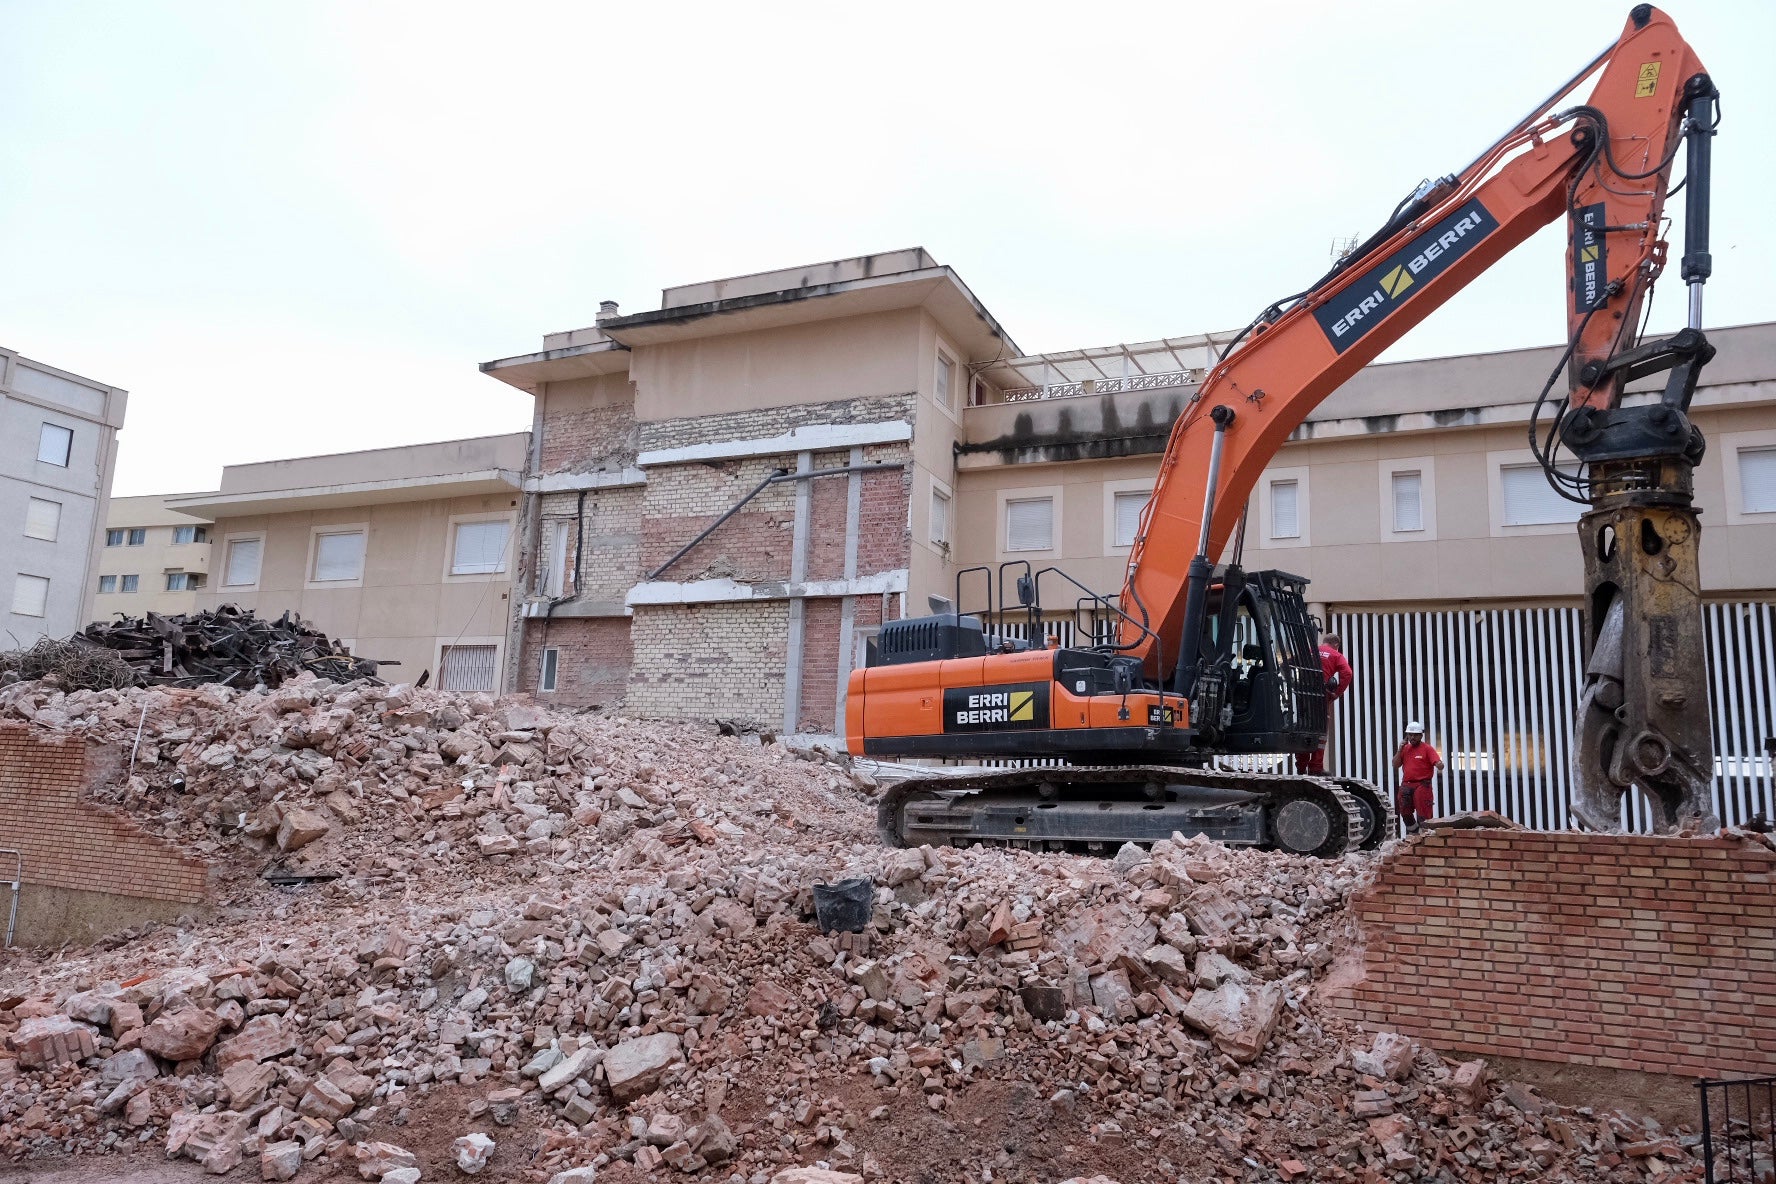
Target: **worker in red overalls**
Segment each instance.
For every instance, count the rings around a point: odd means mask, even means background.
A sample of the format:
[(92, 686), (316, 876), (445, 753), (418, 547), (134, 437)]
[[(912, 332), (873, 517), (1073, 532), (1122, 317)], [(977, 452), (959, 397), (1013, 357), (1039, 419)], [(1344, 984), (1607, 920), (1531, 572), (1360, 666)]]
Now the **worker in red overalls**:
[(1397, 752), (1393, 764), (1400, 772), (1400, 782), (1396, 795), (1397, 812), (1408, 834), (1416, 833), (1434, 812), (1432, 779), (1436, 770), (1442, 768), (1444, 763), (1438, 751), (1423, 739), (1423, 725), (1415, 721), (1407, 725), (1404, 741)]
[(1310, 775), (1324, 775), (1326, 738), (1331, 732), (1331, 705), (1349, 690), (1353, 681), (1353, 670), (1341, 650), (1341, 640), (1338, 635), (1329, 633), (1322, 636), (1318, 649), (1318, 654), (1326, 687), (1326, 723), (1320, 746), (1309, 752), (1297, 755), (1296, 761), (1297, 771)]

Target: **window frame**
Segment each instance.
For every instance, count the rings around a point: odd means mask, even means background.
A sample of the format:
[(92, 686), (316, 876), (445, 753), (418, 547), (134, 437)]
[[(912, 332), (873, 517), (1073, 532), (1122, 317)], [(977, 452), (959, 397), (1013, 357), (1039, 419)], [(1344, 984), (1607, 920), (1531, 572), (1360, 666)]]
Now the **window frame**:
[(559, 661), (560, 647), (549, 646), (542, 649), (539, 661), (538, 686), (538, 693), (557, 693), (559, 681)]
[(134, 547), (146, 545), (147, 527), (140, 528), (126, 528), (126, 546)]
[(1532, 535), (1571, 534), (1576, 530), (1577, 517), (1584, 509), (1574, 504), (1574, 519), (1550, 523), (1525, 523), (1507, 524), (1506, 518), (1504, 469), (1540, 466), (1528, 448), (1489, 451), (1486, 456), (1489, 497), (1489, 529), (1492, 537), (1514, 537)]
[[(113, 595), (117, 593), (118, 576), (114, 574), (100, 574), (96, 595)], [(106, 581), (110, 581), (110, 587), (106, 588)]]
[[(1308, 466), (1292, 466), (1266, 469), (1256, 488), (1257, 532), (1247, 532), (1246, 543), (1247, 548), (1272, 549), (1303, 548), (1312, 546), (1311, 516), (1312, 509), (1311, 472)], [(1273, 485), (1293, 482), (1296, 488), (1296, 535), (1277, 538), (1273, 534)]]
[[(368, 563), (368, 541), (369, 527), (367, 522), (353, 523), (334, 523), (312, 526), (309, 533), (308, 552), (304, 570), (304, 590), (318, 590), (360, 588), (364, 586)], [(359, 569), (356, 577), (340, 580), (319, 580), (315, 575), (319, 556), (320, 540), (323, 536), (338, 536), (358, 534), (363, 540), (359, 561)]]
[[(47, 619), (52, 585), (51, 577), (21, 571), (16, 573), (9, 605), (10, 615), (40, 619)], [(20, 591), (26, 586), (26, 581), (33, 581), (40, 585), (42, 591), (41, 602), (36, 612), (23, 610), (18, 607)]]
[[(58, 541), (64, 506), (62, 502), (51, 499), (28, 495), (23, 533), (24, 537), (52, 543)], [(31, 528), (32, 508), (38, 504), (53, 507), (53, 519), (48, 535), (33, 533)]]
[[(189, 526), (180, 525), (172, 527), (173, 535), (171, 545), (180, 546), (204, 543), (208, 542), (206, 528), (201, 525), (193, 525)], [(179, 534), (183, 531), (192, 531), (192, 537), (184, 540), (179, 539)]]
[[(36, 454), (36, 462), (54, 467), (66, 469), (71, 467), (75, 428), (49, 421), (40, 421), (39, 445)], [(65, 437), (61, 451), (62, 457), (60, 461), (49, 459), (45, 456), (45, 442), (52, 431), (62, 433)]]
[(137, 594), (140, 589), (139, 585), (140, 579), (139, 572), (119, 575), (118, 594)]
[(1756, 525), (1776, 522), (1776, 510), (1746, 510), (1744, 482), (1740, 454), (1750, 451), (1759, 452), (1776, 448), (1776, 429), (1755, 429), (1747, 431), (1721, 433), (1716, 446), (1721, 452), (1728, 525)]
[[(504, 668), (504, 637), (496, 635), (478, 636), (465, 636), (458, 637), (440, 637), (434, 639), (432, 664), (433, 678), (430, 684), (434, 689), (442, 689), (444, 652), (448, 649), (458, 647), (478, 647), (491, 646), (495, 650), (493, 662), (494, 685), (491, 691), (484, 693), (500, 694)], [(470, 691), (457, 693), (478, 693)]]
[[(105, 529), (105, 536), (104, 547), (123, 547), (128, 533), (122, 528), (109, 528)], [(112, 541), (114, 535), (117, 541)]]
[[(933, 476), (930, 481), (930, 490), (927, 511), (927, 538), (932, 545), (948, 551), (954, 547), (955, 499), (952, 487)], [(936, 529), (937, 506), (940, 499), (944, 504), (944, 530), (941, 537)]]
[[(163, 573), (165, 585), (163, 589), (166, 592), (177, 592), (196, 591), (197, 587), (191, 583), (192, 573), (181, 571)], [(183, 586), (176, 588), (172, 586), (175, 578), (182, 581)]]
[(1154, 484), (1153, 480), (1148, 478), (1129, 479), (1105, 482), (1103, 488), (1104, 493), (1103, 546), (1102, 553), (1107, 556), (1126, 556), (1133, 550), (1133, 543), (1124, 544), (1118, 543), (1116, 531), (1117, 524), (1116, 507), (1118, 498), (1140, 493), (1144, 502), (1151, 500)]
[[(1383, 459), (1379, 462), (1378, 509), (1378, 528), (1380, 541), (1403, 543), (1438, 540), (1437, 525), (1435, 459), (1432, 455)], [(1417, 472), (1420, 478), (1420, 510), (1422, 529), (1415, 531), (1399, 531), (1394, 529), (1393, 501), (1393, 479), (1397, 474)]]
[[(1053, 557), (1060, 553), (1064, 519), (1061, 486), (1042, 486), (999, 490), (997, 498), (997, 541), (999, 555), (1020, 557), (1039, 556)], [(1050, 503), (1050, 530), (1049, 547), (1012, 549), (1010, 535), (1010, 505), (1015, 502), (1045, 501)]]
[[(237, 591), (256, 591), (260, 587), (265, 559), (266, 534), (262, 531), (227, 533), (223, 539), (221, 560), (219, 588)], [(254, 541), (259, 542), (259, 554), (254, 570), (252, 582), (239, 584), (227, 583), (232, 550), (235, 543)]]
[[(936, 337), (931, 362), (930, 380), (932, 402), (953, 422), (959, 424), (961, 415), (960, 404), (966, 397), (966, 391), (962, 388), (970, 377), (962, 361), (962, 352), (950, 344), (948, 340), (940, 335)], [(939, 395), (938, 380), (945, 360), (950, 364), (947, 398)]]
[[(442, 578), (450, 583), (489, 582), (509, 579), (514, 560), (514, 544), (516, 537), (515, 515), (509, 510), (453, 514), (447, 520), (442, 572)], [(503, 522), (506, 528), (505, 541), (501, 555), (501, 567), (492, 572), (459, 572), (455, 571), (458, 528), (463, 525), (485, 522)]]

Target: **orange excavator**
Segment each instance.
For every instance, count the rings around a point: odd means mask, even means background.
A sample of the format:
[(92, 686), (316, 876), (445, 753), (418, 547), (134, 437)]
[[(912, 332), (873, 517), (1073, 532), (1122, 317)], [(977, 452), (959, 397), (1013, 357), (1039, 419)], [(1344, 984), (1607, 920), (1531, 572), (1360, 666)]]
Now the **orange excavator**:
[[(1263, 469), (1319, 402), (1539, 227), (1567, 219), (1569, 341), (1531, 416), (1529, 441), (1556, 491), (1588, 507), (1577, 526), (1585, 564), (1586, 665), (1577, 726), (1574, 815), (1593, 830), (1618, 830), (1625, 792), (1644, 792), (1657, 830), (1715, 824), (1692, 474), (1705, 442), (1686, 414), (1702, 369), (1715, 353), (1702, 331), (1702, 291), (1709, 274), (1709, 151), (1718, 121), (1719, 92), (1669, 16), (1640, 4), (1614, 43), (1460, 172), (1420, 184), (1376, 231), (1311, 286), (1268, 307), (1219, 358), (1174, 426), (1116, 598), (1086, 590), (1057, 569), (1018, 564), (963, 570), (947, 612), (884, 624), (864, 667), (851, 674), (846, 723), (851, 753), (871, 757), (1023, 760), (1028, 766), (924, 776), (896, 785), (879, 804), (884, 842), (1100, 850), (1182, 834), (1324, 856), (1377, 845), (1392, 832), (1386, 795), (1358, 780), (1216, 768), (1224, 754), (1305, 752), (1323, 745), (1327, 699), (1303, 579), (1280, 571), (1245, 571), (1239, 563), (1246, 503)], [(1641, 314), (1668, 258), (1662, 216), (1680, 149), (1685, 151), (1687, 327), (1659, 340), (1642, 340)], [(1043, 588), (1060, 591), (1090, 645), (1044, 644)], [(1624, 399), (1627, 384), (1663, 374), (1662, 392)], [(985, 585), (984, 607), (965, 612), (963, 590)], [(1027, 641), (1007, 637), (1006, 620), (1023, 615)], [(1590, 78), (1596, 81), (1585, 103), (1560, 106)], [(1565, 397), (1550, 397), (1564, 370)]]

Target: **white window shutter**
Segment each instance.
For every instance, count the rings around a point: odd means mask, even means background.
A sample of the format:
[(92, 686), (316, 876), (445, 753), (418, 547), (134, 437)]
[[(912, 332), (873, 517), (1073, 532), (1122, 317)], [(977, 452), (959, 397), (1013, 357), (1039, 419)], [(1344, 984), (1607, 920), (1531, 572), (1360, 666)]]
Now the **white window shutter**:
[(940, 350), (937, 356), (937, 362), (935, 382), (935, 397), (937, 402), (944, 407), (950, 407), (952, 398), (954, 362)]
[(59, 524), (62, 508), (60, 503), (50, 500), (32, 497), (28, 501), (24, 534), (28, 537), (49, 541), (55, 541), (59, 532)]
[(947, 543), (950, 539), (950, 520), (951, 498), (940, 491), (932, 490), (930, 537), (934, 543)]
[(1045, 498), (1010, 500), (1006, 502), (1006, 550), (1011, 551), (1047, 550), (1053, 549), (1053, 499)]
[(13, 593), (11, 612), (18, 615), (40, 617), (45, 616), (50, 582), (48, 578), (20, 573), (16, 578)]
[(1271, 507), (1270, 537), (1274, 539), (1300, 538), (1299, 519), (1299, 484), (1296, 480), (1272, 481), (1270, 485)]
[(364, 534), (358, 530), (353, 532), (325, 533), (316, 536), (314, 575), (314, 582), (350, 581), (361, 578), (363, 570), (364, 546)]
[(1133, 545), (1139, 530), (1140, 517), (1149, 498), (1148, 494), (1140, 492), (1119, 492), (1114, 495), (1114, 545), (1118, 547), (1128, 547)]
[(495, 674), (497, 647), (493, 645), (453, 645), (443, 647), (440, 663), (438, 689), (453, 691), (491, 691), (495, 689)]
[(455, 528), (452, 574), (489, 574), (504, 570), (508, 524), (503, 521), (495, 521), (458, 523)]
[(1418, 532), (1424, 529), (1422, 497), (1422, 474), (1417, 471), (1393, 472), (1391, 480), (1392, 496), (1393, 532)]
[(257, 538), (233, 540), (229, 543), (224, 582), (228, 586), (248, 586), (258, 583), (263, 541)]
[(1738, 455), (1743, 513), (1776, 512), (1776, 448), (1741, 449)]
[(68, 467), (70, 463), (73, 434), (71, 429), (51, 423), (43, 423), (41, 427), (37, 460), (60, 467)]
[(1585, 505), (1567, 500), (1550, 486), (1541, 467), (1536, 464), (1502, 466), (1500, 472), (1504, 520), (1504, 525), (1513, 526), (1569, 523), (1576, 522), (1585, 509)]

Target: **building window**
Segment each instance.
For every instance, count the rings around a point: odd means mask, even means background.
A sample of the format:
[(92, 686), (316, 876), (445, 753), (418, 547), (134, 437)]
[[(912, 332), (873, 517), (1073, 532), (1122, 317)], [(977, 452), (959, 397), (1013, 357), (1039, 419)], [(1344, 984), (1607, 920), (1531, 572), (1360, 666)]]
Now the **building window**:
[(365, 534), (360, 530), (316, 533), (314, 544), (314, 556), (311, 580), (316, 583), (357, 581), (362, 579), (365, 553)]
[(1765, 513), (1776, 512), (1776, 448), (1745, 448), (1738, 451), (1742, 507), (1743, 513)]
[(1586, 508), (1585, 504), (1570, 501), (1550, 486), (1540, 464), (1509, 464), (1500, 467), (1503, 513), (1503, 526), (1514, 526), (1558, 524), (1576, 522)]
[(1053, 549), (1053, 499), (1049, 497), (1013, 499), (1006, 501), (1006, 551), (1042, 551)]
[(1392, 528), (1394, 532), (1422, 532), (1424, 528), (1424, 517), (1422, 500), (1423, 485), (1421, 472), (1416, 471), (1397, 471), (1391, 474)]
[(61, 503), (46, 499), (30, 497), (28, 501), (24, 532), (27, 537), (54, 542), (58, 536), (62, 508)]
[(107, 529), (105, 533), (105, 545), (109, 547), (124, 546), (126, 532), (122, 529)]
[(118, 576), (114, 575), (103, 575), (99, 577), (98, 588), (98, 594), (111, 594), (116, 592)]
[(204, 577), (201, 573), (170, 572), (166, 574), (166, 591), (192, 591), (204, 587)]
[(51, 423), (42, 423), (37, 458), (40, 462), (66, 468), (70, 462), (73, 433), (71, 429)]
[(539, 690), (543, 692), (555, 692), (557, 688), (557, 682), (559, 655), (558, 647), (547, 647), (542, 652), (541, 670), (539, 684)]
[(930, 529), (930, 541), (935, 544), (947, 546), (951, 540), (951, 520), (952, 498), (947, 491), (934, 485), (931, 496)]
[(11, 608), (12, 613), (23, 616), (45, 617), (50, 582), (49, 578), (21, 573), (16, 577)]
[(570, 519), (556, 519), (545, 523), (544, 544), (540, 556), (537, 577), (539, 594), (553, 598), (563, 595), (567, 577), (568, 548), (574, 532), (574, 522)]
[(120, 583), (119, 590), (123, 593), (134, 593), (138, 591), (139, 585), (139, 574), (126, 574), (119, 577)]
[(223, 586), (239, 587), (256, 585), (259, 580), (263, 540), (257, 536), (228, 540), (223, 577)]
[(180, 545), (194, 543), (202, 543), (207, 541), (207, 531), (205, 527), (199, 526), (175, 526), (173, 530), (173, 545)]
[(495, 686), (497, 645), (446, 645), (441, 650), (438, 689), (449, 691), (492, 691)]
[(1269, 488), (1270, 510), (1270, 524), (1269, 537), (1273, 539), (1294, 539), (1300, 537), (1300, 483), (1295, 480), (1279, 480), (1271, 482)]
[(936, 402), (944, 408), (953, 408), (953, 393), (955, 389), (955, 361), (940, 347), (937, 352), (934, 391)]
[(127, 546), (140, 546), (145, 544), (146, 536), (146, 528), (132, 528), (127, 530)]
[(505, 571), (505, 553), (509, 529), (509, 523), (503, 519), (494, 521), (462, 522), (455, 523), (451, 575), (490, 574)]
[(1119, 492), (1114, 494), (1113, 509), (1113, 545), (1120, 548), (1133, 547), (1139, 530), (1140, 519), (1150, 495), (1143, 492)]

